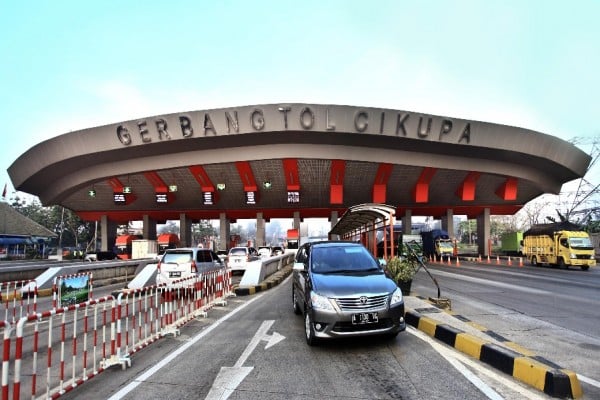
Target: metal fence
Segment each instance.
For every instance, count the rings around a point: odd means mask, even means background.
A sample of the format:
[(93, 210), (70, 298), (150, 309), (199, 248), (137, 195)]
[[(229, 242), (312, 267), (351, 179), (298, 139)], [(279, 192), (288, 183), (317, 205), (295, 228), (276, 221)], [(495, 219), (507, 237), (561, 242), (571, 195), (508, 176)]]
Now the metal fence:
[(206, 272), (200, 276), (175, 282), (168, 286), (151, 286), (139, 289), (122, 291), (118, 296), (110, 296), (40, 312), (35, 311), (35, 302), (30, 303), (10, 302), (13, 306), (6, 308), (4, 321), (0, 321), (0, 328), (5, 332), (2, 343), (1, 400), (22, 399), (55, 398), (77, 387), (108, 368), (118, 366), (124, 369), (131, 365), (131, 357), (137, 351), (169, 334), (178, 335), (180, 327), (191, 319), (206, 315), (212, 307), (226, 304), (226, 299), (232, 295), (231, 272), (226, 269)]

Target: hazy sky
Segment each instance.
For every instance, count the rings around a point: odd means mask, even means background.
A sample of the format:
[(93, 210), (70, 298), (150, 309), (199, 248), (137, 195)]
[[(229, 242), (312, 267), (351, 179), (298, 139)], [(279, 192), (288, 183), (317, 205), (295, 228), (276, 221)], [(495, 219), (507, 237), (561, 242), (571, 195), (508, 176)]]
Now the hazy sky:
[[(600, 1), (354, 1), (96, 1), (1, 1), (0, 6), (0, 80), (1, 106), (0, 185), (8, 184), (9, 196), (13, 188), (6, 171), (12, 162), (36, 143), (70, 131), (126, 120), (167, 113), (254, 104), (298, 102), (380, 107), (512, 125), (532, 129), (567, 140), (583, 136), (582, 149), (590, 151), (589, 143), (600, 136)], [(598, 185), (600, 173), (586, 177)]]

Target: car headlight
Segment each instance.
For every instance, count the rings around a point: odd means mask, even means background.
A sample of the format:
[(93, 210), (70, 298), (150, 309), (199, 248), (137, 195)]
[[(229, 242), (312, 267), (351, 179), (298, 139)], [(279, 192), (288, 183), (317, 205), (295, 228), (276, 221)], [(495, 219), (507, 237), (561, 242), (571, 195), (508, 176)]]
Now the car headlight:
[(390, 306), (392, 306), (400, 302), (402, 302), (403, 298), (402, 292), (400, 288), (396, 288), (391, 297)]
[(329, 311), (334, 311), (334, 309), (330, 301), (327, 297), (319, 295), (313, 291), (311, 291), (310, 295), (312, 307), (316, 309), (328, 310)]
[(577, 257), (577, 255), (573, 253), (570, 253), (570, 258), (572, 259), (576, 259)]

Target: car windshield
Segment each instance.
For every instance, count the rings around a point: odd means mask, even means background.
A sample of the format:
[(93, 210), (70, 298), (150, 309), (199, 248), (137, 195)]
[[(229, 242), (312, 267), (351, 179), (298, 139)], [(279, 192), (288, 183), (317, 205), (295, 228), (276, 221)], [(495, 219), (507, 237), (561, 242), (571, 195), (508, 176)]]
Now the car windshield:
[(162, 263), (167, 263), (178, 263), (177, 264), (190, 262), (192, 259), (192, 252), (167, 252), (163, 257)]
[(593, 249), (593, 247), (591, 241), (588, 237), (582, 237), (578, 238), (572, 237), (574, 238), (569, 238), (569, 241), (571, 248), (576, 249), (583, 249), (581, 250)]
[(229, 255), (246, 255), (246, 249), (244, 248), (232, 248), (230, 251)]
[(367, 250), (359, 246), (338, 246), (336, 247), (328, 246), (322, 247), (314, 247), (311, 253), (311, 263), (313, 272), (322, 274), (331, 273), (361, 272), (378, 270), (380, 269), (375, 259), (368, 254)]

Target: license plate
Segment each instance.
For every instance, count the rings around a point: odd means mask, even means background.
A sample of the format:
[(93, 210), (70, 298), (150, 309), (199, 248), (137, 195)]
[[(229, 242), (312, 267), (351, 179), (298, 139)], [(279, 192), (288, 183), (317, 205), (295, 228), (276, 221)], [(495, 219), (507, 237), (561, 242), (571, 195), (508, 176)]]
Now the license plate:
[(172, 278), (176, 278), (181, 277), (181, 271), (172, 271), (170, 272), (169, 273), (169, 277)]
[(362, 324), (366, 324), (377, 323), (378, 321), (378, 314), (377, 312), (374, 312), (370, 313), (361, 313), (353, 314), (352, 317), (352, 324), (358, 325)]

